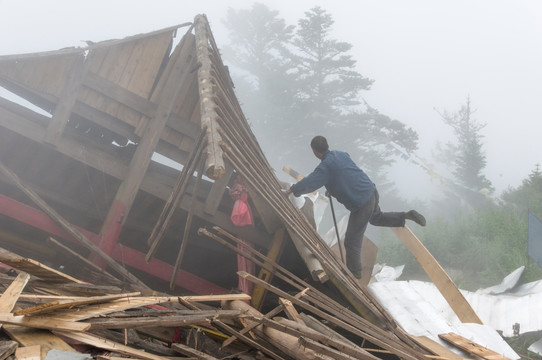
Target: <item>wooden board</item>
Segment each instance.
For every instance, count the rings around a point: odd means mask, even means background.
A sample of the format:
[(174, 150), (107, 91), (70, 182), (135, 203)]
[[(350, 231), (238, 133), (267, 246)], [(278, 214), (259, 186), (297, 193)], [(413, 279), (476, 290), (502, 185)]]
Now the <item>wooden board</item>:
[(55, 300), (51, 302), (27, 308), (20, 310), (14, 312), (14, 315), (23, 315), (34, 314), (56, 310), (65, 308), (66, 309), (71, 309), (78, 306), (84, 305), (104, 303), (114, 300), (130, 297), (136, 296), (140, 294), (139, 292), (135, 292), (137, 293), (121, 294), (102, 296), (88, 297), (78, 298), (74, 300)]
[(26, 346), (41, 345), (41, 358), (44, 359), (48, 351), (55, 349), (71, 352), (77, 351), (61, 339), (47, 330), (35, 329), (17, 326), (7, 325), (3, 327), (4, 329), (12, 339), (18, 341), (21, 346)]
[(10, 313), (13, 309), (17, 301), (28, 281), (31, 276), (26, 273), (20, 273), (14, 281), (10, 285), (6, 291), (1, 295), (0, 300), (0, 313)]
[(54, 317), (34, 316), (15, 316), (11, 314), (0, 314), (0, 323), (5, 324), (16, 325), (34, 328), (55, 330), (54, 329), (73, 331), (85, 331), (90, 328), (90, 324), (71, 321), (65, 321)]
[(433, 354), (437, 355), (444, 358), (457, 360), (459, 359), (463, 359), (462, 357), (446, 347), (435, 341), (425, 336), (409, 336), (422, 347), (427, 350)]
[[(178, 303), (179, 297), (129, 297), (129, 298), (114, 300), (104, 304), (99, 304), (89, 305), (75, 311), (68, 309), (62, 309), (50, 314), (45, 314), (41, 317), (67, 321), (79, 321), (84, 320), (118, 311), (122, 311), (143, 306), (171, 302)], [(233, 299), (238, 298), (244, 300), (250, 300), (250, 296), (245, 294), (231, 294), (227, 295), (192, 296), (181, 297), (189, 301), (212, 301), (208, 299), (212, 299), (215, 301), (220, 301), (220, 299)]]
[(15, 268), (18, 270), (28, 273), (37, 277), (45, 281), (56, 282), (72, 282), (84, 284), (85, 282), (82, 281), (42, 264), (35, 260), (26, 258), (17, 259), (9, 258), (0, 258), (0, 262), (6, 264)]
[(33, 345), (31, 346), (19, 347), (16, 349), (15, 356), (17, 360), (41, 360), (41, 346), (39, 345)]
[(58, 334), (67, 338), (85, 343), (86, 344), (125, 355), (132, 356), (140, 359), (151, 360), (168, 360), (168, 358), (161, 356), (151, 354), (144, 351), (132, 348), (94, 335), (81, 333), (63, 332), (58, 332)]
[(394, 227), (392, 229), (399, 239), (404, 243), (407, 248), (414, 256), (422, 268), (433, 282), (460, 320), (465, 323), (474, 323), (481, 324), (483, 323), (463, 295), (455, 285), (452, 280), (432, 255), (422, 243), (407, 226), (402, 227)]
[(440, 338), (465, 351), (469, 353), (488, 360), (495, 360), (499, 359), (510, 360), (510, 359), (498, 353), (472, 341), (457, 334), (453, 333), (449, 333), (445, 334), (439, 334)]

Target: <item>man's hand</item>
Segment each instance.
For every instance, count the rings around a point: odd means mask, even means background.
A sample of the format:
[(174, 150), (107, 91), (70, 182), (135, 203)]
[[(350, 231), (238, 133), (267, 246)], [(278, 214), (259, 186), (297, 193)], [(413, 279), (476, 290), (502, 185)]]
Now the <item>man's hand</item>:
[(289, 189), (282, 189), (282, 193), (286, 195), (287, 195), (291, 194), (291, 190)]

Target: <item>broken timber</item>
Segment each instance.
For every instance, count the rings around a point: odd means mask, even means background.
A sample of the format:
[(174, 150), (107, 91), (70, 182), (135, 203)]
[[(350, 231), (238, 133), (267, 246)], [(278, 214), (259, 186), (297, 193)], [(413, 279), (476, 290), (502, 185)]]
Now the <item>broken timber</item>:
[(451, 279), (436, 260), (409, 228), (405, 227), (397, 227), (392, 229), (399, 239), (404, 243), (407, 248), (414, 256), (422, 268), (433, 282), (458, 317), (461, 322), (482, 324), (482, 322), (472, 308), (463, 295), (455, 285)]

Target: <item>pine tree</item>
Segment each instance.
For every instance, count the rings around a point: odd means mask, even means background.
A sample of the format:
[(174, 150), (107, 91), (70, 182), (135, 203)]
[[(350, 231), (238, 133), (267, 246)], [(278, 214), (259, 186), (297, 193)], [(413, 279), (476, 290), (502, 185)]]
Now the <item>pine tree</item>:
[(529, 174), (528, 178), (524, 179), (519, 187), (515, 189), (510, 189), (504, 192), (502, 196), (503, 200), (519, 205), (523, 210), (529, 209), (542, 219), (542, 172), (540, 168), (540, 164), (536, 164), (535, 169)]
[(478, 122), (473, 116), (474, 111), (471, 109), (470, 98), (468, 97), (466, 103), (455, 113), (451, 114), (447, 112), (440, 114), (443, 121), (453, 129), (455, 136), (455, 143), (451, 143), (447, 144), (445, 153), (448, 157), (447, 161), (452, 165), (452, 173), (457, 183), (453, 191), (458, 196), (468, 201), (473, 205), (478, 205), (485, 198), (481, 193), (491, 194), (494, 189), (491, 183), (482, 172), (486, 166), (486, 158), (482, 149), (482, 136), (480, 132), (486, 124)]
[(356, 62), (349, 53), (353, 45), (332, 38), (331, 33), (334, 22), (332, 16), (320, 7), (315, 7), (304, 13), (305, 17), (299, 20), (296, 35), (293, 41), (296, 56), (294, 60), (296, 65), (297, 71), (298, 90), (297, 97), (300, 125), (306, 127), (308, 122), (312, 128), (316, 127), (321, 132), (332, 123), (336, 122), (337, 115), (346, 112), (360, 105), (359, 94), (361, 90), (368, 90), (373, 82), (355, 70)]

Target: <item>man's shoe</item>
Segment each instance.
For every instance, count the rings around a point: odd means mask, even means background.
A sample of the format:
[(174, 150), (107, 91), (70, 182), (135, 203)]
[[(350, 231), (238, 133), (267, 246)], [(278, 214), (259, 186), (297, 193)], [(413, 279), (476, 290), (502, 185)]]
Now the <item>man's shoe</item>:
[(362, 271), (360, 270), (356, 271), (353, 271), (352, 274), (353, 274), (355, 278), (360, 279), (362, 278)]
[(422, 226), (425, 226), (426, 224), (426, 220), (424, 216), (419, 213), (415, 210), (411, 210), (405, 213), (405, 219), (407, 219), (413, 221)]

